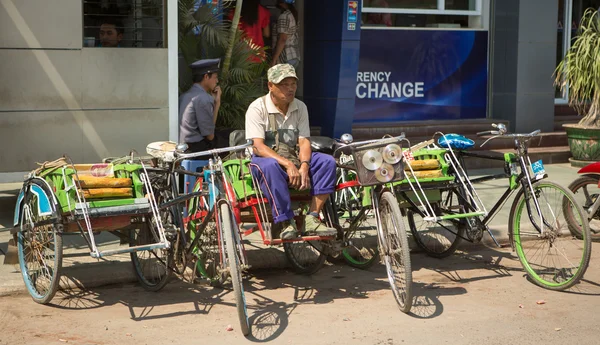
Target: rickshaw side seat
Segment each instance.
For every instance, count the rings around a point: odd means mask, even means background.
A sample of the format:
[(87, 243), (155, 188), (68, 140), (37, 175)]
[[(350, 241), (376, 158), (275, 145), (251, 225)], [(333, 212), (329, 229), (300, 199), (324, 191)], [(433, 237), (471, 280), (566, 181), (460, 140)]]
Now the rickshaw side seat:
[[(415, 182), (418, 181), (425, 193), (429, 202), (433, 202), (441, 200), (441, 193), (440, 188), (442, 188), (455, 180), (454, 176), (449, 175), (450, 164), (445, 160), (446, 149), (440, 149), (424, 148), (414, 151), (412, 154), (414, 160), (406, 162), (404, 166), (405, 179), (395, 182), (392, 184), (397, 191), (404, 192), (407, 198), (411, 199), (416, 204), (420, 204), (419, 198), (415, 194), (410, 186), (409, 181), (415, 186)], [(399, 207), (409, 207), (411, 204), (399, 197)], [(409, 165), (413, 168), (413, 172), (410, 171)]]
[[(74, 210), (78, 201), (76, 190), (70, 186), (79, 184), (79, 192), (85, 199), (89, 200), (88, 207), (95, 208), (129, 205), (136, 204), (138, 199), (145, 198), (144, 185), (141, 180), (142, 166), (138, 164), (121, 164), (103, 163), (101, 164), (78, 164), (57, 168), (52, 168), (42, 171), (40, 175), (49, 183), (59, 202), (63, 212), (70, 212)], [(76, 182), (79, 177), (79, 183)]]

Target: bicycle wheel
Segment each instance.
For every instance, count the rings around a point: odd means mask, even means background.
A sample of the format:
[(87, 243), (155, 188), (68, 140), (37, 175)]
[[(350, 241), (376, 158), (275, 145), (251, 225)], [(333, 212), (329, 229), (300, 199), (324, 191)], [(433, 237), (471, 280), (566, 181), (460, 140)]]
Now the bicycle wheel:
[[(590, 233), (586, 216), (581, 206), (576, 203), (575, 197), (571, 191), (551, 181), (541, 181), (533, 184), (534, 193), (533, 197), (527, 198), (521, 189), (516, 197), (510, 210), (509, 229), (518, 256), (525, 270), (531, 279), (538, 285), (551, 290), (564, 290), (576, 284), (584, 274), (589, 264), (591, 250)], [(569, 222), (579, 228), (581, 236), (573, 235), (569, 229)], [(541, 215), (541, 220), (535, 205), (535, 201), (539, 204)], [(529, 216), (523, 217), (524, 213)]]
[[(323, 242), (318, 240), (316, 241), (306, 241), (284, 242), (283, 245), (284, 251), (289, 263), (297, 273), (305, 275), (310, 275), (318, 271), (324, 264), (327, 258), (325, 251), (325, 246)], [(337, 226), (337, 218), (330, 200), (328, 199), (325, 204), (322, 211), (324, 215), (324, 222), (330, 226)]]
[(250, 326), (248, 318), (246, 303), (244, 292), (241, 267), (240, 247), (241, 245), (238, 230), (234, 223), (230, 206), (226, 203), (222, 203), (219, 208), (220, 212), (219, 217), (221, 230), (224, 235), (227, 257), (227, 261), (232, 281), (233, 288), (235, 296), (237, 311), (242, 333), (246, 337), (250, 332)]
[[(461, 240), (465, 230), (466, 221), (463, 219), (455, 219), (439, 220), (435, 223), (426, 221), (422, 218), (423, 210), (419, 205), (419, 211), (407, 208), (407, 216), (410, 229), (416, 244), (431, 257), (442, 258), (446, 257), (454, 253)], [(436, 216), (450, 215), (454, 214), (465, 213), (465, 208), (460, 204), (456, 189), (441, 191), (441, 200), (431, 204)]]
[[(166, 247), (161, 249), (155, 249), (131, 252), (130, 255), (135, 272), (138, 279), (143, 288), (149, 291), (159, 291), (168, 283), (171, 273), (170, 267), (171, 255)], [(159, 235), (155, 218), (148, 215), (145, 226), (130, 231), (130, 247), (145, 245), (158, 242)], [(161, 215), (165, 212), (161, 210)]]
[(324, 247), (322, 241), (296, 241), (294, 242), (284, 242), (283, 245), (285, 254), (290, 264), (297, 273), (306, 275), (310, 275), (318, 271), (324, 264), (326, 260), (326, 256), (324, 253)]
[(54, 296), (58, 288), (62, 263), (62, 235), (59, 231), (60, 213), (51, 202), (52, 198), (52, 193), (43, 182), (32, 180), (26, 188), (26, 192), (23, 198), (23, 206), (21, 210), (21, 219), (20, 230), (17, 236), (17, 245), (20, 268), (27, 289), (35, 302), (42, 304), (48, 304)]
[[(590, 230), (594, 234), (600, 233), (600, 207), (593, 212), (594, 203), (600, 202), (599, 195), (600, 197), (600, 188), (598, 185), (600, 181), (600, 175), (585, 175), (574, 180), (568, 187), (574, 194), (578, 204), (582, 206), (588, 217)], [(574, 235), (578, 235), (580, 230), (572, 226), (570, 228)]]
[(344, 259), (350, 266), (362, 269), (367, 269), (373, 265), (379, 258), (379, 251), (377, 247), (377, 227), (375, 215), (372, 205), (366, 205), (360, 209), (355, 216), (346, 220), (342, 226), (347, 244), (342, 251), (342, 255)]
[(408, 313), (412, 306), (412, 276), (410, 256), (410, 251), (404, 224), (397, 201), (393, 194), (388, 191), (384, 191), (380, 197), (379, 208), (381, 221), (380, 238), (380, 251), (384, 261), (390, 285), (397, 303), (402, 312)]

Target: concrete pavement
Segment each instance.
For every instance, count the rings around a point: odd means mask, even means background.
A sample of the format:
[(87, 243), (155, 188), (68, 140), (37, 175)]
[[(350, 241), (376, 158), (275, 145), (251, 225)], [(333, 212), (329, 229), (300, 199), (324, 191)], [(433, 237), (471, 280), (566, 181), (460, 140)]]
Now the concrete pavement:
[[(136, 278), (130, 261), (129, 254), (121, 254), (98, 260), (90, 257), (89, 250), (80, 234), (64, 235), (63, 241), (64, 253), (61, 286), (65, 288), (90, 288), (109, 284), (135, 282)], [(21, 293), (27, 293), (17, 265), (2, 265), (11, 235), (6, 228), (12, 226), (13, 212), (16, 199), (21, 183), (0, 184), (0, 296)], [(264, 247), (258, 233), (245, 238), (249, 263), (254, 268), (282, 268), (288, 265), (282, 247)], [(481, 183), (476, 186), (480, 196), (489, 209), (497, 201), (508, 185), (507, 180), (502, 179)], [(549, 175), (549, 179), (565, 186), (572, 182), (577, 176), (577, 169), (572, 167), (567, 163), (546, 165), (546, 170)], [(511, 200), (509, 200), (490, 224), (490, 228), (498, 240), (502, 243), (508, 243), (507, 231), (508, 215), (510, 210)], [(108, 233), (104, 233), (97, 236), (96, 240), (102, 249), (113, 248), (119, 246), (119, 239)], [(470, 172), (473, 177), (500, 171), (500, 169), (474, 170)], [(490, 236), (484, 235), (484, 243), (490, 245), (491, 241)], [(469, 244), (463, 241), (462, 247)]]

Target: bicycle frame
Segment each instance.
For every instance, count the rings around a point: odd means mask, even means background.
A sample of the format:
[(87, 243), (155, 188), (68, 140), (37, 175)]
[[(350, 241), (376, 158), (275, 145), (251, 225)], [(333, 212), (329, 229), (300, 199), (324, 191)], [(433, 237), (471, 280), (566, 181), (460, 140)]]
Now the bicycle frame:
[[(509, 179), (509, 185), (498, 201), (494, 204), (489, 212), (480, 222), (487, 226), (514, 192), (519, 188), (523, 190), (526, 200), (530, 199), (534, 192), (533, 183), (548, 177), (547, 174), (531, 176), (528, 166), (531, 166), (531, 161), (528, 155), (525, 145), (517, 141), (515, 143), (517, 150), (516, 158), (520, 167), (520, 172), (515, 174), (507, 169), (504, 174), (497, 174), (485, 176), (470, 180), (473, 183), (482, 182), (504, 177)], [(502, 157), (482, 153), (463, 151), (459, 151), (459, 158), (460, 164), (464, 167), (464, 157), (473, 157), (494, 160), (499, 160), (504, 161), (508, 164), (515, 164), (512, 160), (507, 159), (506, 156)], [(529, 203), (526, 203), (529, 217), (533, 225), (541, 235), (544, 231), (533, 218), (533, 214)], [(543, 220), (542, 224), (549, 228), (547, 221), (543, 219), (541, 209), (536, 198), (533, 198), (537, 215)], [(465, 198), (459, 193), (458, 195), (469, 205), (472, 206), (472, 201)]]
[[(461, 150), (454, 152), (451, 148), (447, 148), (446, 158), (454, 169), (457, 175), (456, 180), (446, 185), (439, 186), (433, 185), (422, 189), (427, 190), (456, 190), (456, 195), (460, 202), (466, 209), (461, 213), (454, 214), (450, 217), (454, 221), (471, 218), (476, 219), (483, 225), (497, 245), (499, 245), (487, 226), (515, 191), (522, 189), (527, 201), (535, 193), (532, 184), (547, 177), (547, 174), (531, 176), (529, 168), (532, 164), (527, 151), (527, 142), (537, 131), (528, 135), (510, 135), (514, 140), (516, 153), (507, 153), (501, 156), (486, 153), (466, 151)], [(494, 204), (488, 213), (472, 184), (497, 179), (499, 178), (509, 178), (509, 185), (498, 201)], [(504, 173), (488, 175), (471, 179), (468, 175), (464, 159), (466, 157), (470, 157), (502, 161), (506, 164)], [(529, 218), (535, 229), (541, 234), (551, 226), (543, 216), (537, 198), (533, 198), (535, 209), (532, 208), (529, 202), (526, 203)], [(404, 190), (399, 190), (413, 211), (417, 213), (425, 219), (428, 215), (426, 210), (422, 210), (415, 202), (408, 198)], [(429, 217), (431, 221), (437, 222), (440, 226), (452, 233), (457, 234), (453, 231), (439, 222), (437, 217)], [(518, 174), (514, 164), (518, 163), (520, 170)], [(538, 216), (539, 222), (534, 219), (534, 214)], [(474, 216), (473, 213), (480, 213)], [(487, 139), (490, 140), (498, 136)], [(469, 240), (461, 236), (465, 240)]]

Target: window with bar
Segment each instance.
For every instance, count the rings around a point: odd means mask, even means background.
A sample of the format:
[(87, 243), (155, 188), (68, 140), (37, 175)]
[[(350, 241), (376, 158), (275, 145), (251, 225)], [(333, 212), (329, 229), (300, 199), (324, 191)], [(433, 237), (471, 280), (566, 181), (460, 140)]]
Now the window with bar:
[(83, 0), (83, 47), (119, 47), (142, 48), (163, 48), (164, 44), (166, 31), (164, 27), (165, 0)]

